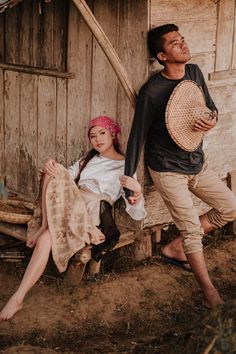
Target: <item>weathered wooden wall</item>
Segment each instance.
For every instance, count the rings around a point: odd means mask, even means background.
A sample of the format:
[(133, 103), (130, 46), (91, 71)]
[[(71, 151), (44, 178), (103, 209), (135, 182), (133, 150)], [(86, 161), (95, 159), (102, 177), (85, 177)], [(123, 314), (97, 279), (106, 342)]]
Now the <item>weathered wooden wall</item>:
[[(37, 6), (31, 0), (24, 0), (24, 2), (0, 15), (0, 63), (11, 64), (14, 68), (0, 67), (0, 173), (6, 173), (7, 187), (33, 197), (37, 188), (37, 171), (42, 168), (45, 160), (50, 157), (66, 165), (70, 164), (89, 148), (86, 130), (89, 120), (96, 115), (106, 114), (117, 120), (122, 127), (124, 146), (127, 139), (133, 115), (133, 110), (118, 81), (113, 69), (73, 3), (69, 0), (68, 19), (66, 1), (56, 0), (49, 3), (42, 3), (42, 14), (39, 15)], [(135, 0), (87, 0), (90, 7), (117, 51), (127, 70), (133, 85), (138, 90), (147, 77), (148, 71), (146, 44), (146, 31), (148, 27), (148, 2)], [(39, 69), (39, 71), (30, 73), (30, 67)], [(68, 78), (67, 72), (74, 73), (74, 78)], [(41, 69), (49, 70), (45, 76)], [(63, 31), (68, 22), (68, 32)], [(17, 13), (18, 23), (14, 24)], [(24, 68), (29, 68), (29, 72), (25, 73)], [(142, 168), (139, 176), (142, 178)], [(59, 35), (58, 42), (55, 35)]]
[[(236, 146), (236, 66), (235, 62), (236, 34), (236, 30), (235, 13), (236, 9), (235, 0), (222, 0), (216, 5), (214, 1), (210, 0), (193, 0), (189, 1), (179, 0), (151, 0), (150, 5), (150, 26), (157, 26), (166, 23), (174, 23), (178, 25), (188, 44), (192, 55), (191, 62), (198, 64), (203, 72), (211, 94), (219, 110), (219, 122), (215, 129), (206, 135), (204, 143), (204, 149), (208, 160), (213, 168), (223, 179), (228, 174), (226, 173), (236, 168), (236, 160), (235, 156)], [(157, 192), (155, 192), (153, 186), (148, 185), (146, 188), (146, 197), (148, 216), (145, 221), (145, 225), (161, 224), (170, 222), (171, 218)], [(150, 73), (161, 68), (156, 61), (150, 61)], [(207, 207), (196, 199), (194, 199), (199, 209), (199, 213), (203, 213)]]

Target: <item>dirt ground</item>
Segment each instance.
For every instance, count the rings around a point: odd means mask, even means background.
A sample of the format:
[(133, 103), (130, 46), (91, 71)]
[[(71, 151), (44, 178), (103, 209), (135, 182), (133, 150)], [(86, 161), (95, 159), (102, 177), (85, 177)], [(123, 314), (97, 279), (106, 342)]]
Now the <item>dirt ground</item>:
[[(50, 264), (44, 275), (27, 296), (24, 308), (12, 320), (0, 323), (0, 353), (12, 354), (21, 353), (82, 353), (86, 354), (99, 353), (171, 353), (198, 353), (205, 354), (236, 353), (236, 237), (231, 235), (223, 235), (214, 238), (210, 235), (205, 243), (205, 253), (210, 274), (226, 303), (213, 311), (203, 307), (201, 303), (201, 293), (192, 274), (176, 267), (165, 264), (159, 255), (161, 244), (154, 249), (155, 256), (149, 260), (136, 264), (127, 256), (110, 260), (104, 259), (104, 267), (110, 264), (110, 272), (102, 272), (100, 277), (91, 279), (87, 275), (78, 288), (70, 287)], [(2, 307), (16, 287), (25, 269), (27, 262), (14, 264), (0, 261), (0, 307)]]

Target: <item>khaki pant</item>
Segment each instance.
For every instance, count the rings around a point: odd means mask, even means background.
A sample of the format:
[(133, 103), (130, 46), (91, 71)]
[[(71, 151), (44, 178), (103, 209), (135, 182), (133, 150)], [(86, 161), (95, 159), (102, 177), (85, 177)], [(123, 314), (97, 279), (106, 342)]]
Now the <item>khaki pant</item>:
[(233, 221), (236, 217), (236, 198), (234, 194), (218, 176), (210, 168), (205, 163), (202, 169), (197, 175), (187, 175), (169, 172), (158, 172), (148, 168), (155, 186), (163, 199), (183, 239), (184, 250), (186, 254), (190, 254), (202, 250), (202, 238), (204, 231), (201, 226), (197, 209), (194, 207), (190, 191), (213, 208), (206, 214), (207, 219), (214, 228), (222, 227), (228, 222)]

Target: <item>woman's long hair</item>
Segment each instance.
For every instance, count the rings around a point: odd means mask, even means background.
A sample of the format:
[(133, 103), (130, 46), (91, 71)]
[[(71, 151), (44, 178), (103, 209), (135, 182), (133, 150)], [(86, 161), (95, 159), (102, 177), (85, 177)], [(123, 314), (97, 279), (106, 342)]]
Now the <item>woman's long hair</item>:
[[(79, 172), (76, 178), (75, 177), (75, 182), (77, 185), (80, 179), (81, 174), (83, 170), (87, 165), (90, 160), (95, 156), (99, 154), (98, 151), (93, 148), (86, 154), (81, 158), (79, 165)], [(121, 147), (118, 141), (115, 143), (113, 142), (114, 147), (117, 152), (123, 155), (121, 148)]]

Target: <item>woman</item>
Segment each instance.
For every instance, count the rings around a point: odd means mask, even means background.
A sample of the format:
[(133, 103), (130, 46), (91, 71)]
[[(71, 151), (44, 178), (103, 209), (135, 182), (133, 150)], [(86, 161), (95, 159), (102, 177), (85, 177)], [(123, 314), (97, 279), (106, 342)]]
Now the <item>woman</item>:
[[(103, 116), (92, 119), (89, 125), (88, 135), (92, 148), (87, 155), (83, 157), (67, 170), (62, 165), (58, 164), (53, 160), (49, 160), (45, 165), (44, 172), (45, 172), (42, 189), (42, 200), (41, 204), (42, 214), (42, 225), (36, 232), (32, 233), (30, 224), (26, 246), (35, 248), (20, 285), (3, 309), (0, 314), (0, 320), (8, 320), (17, 312), (22, 309), (24, 297), (40, 277), (45, 269), (51, 251), (56, 265), (60, 272), (65, 271), (69, 260), (74, 254), (88, 245), (97, 245), (107, 242), (106, 237), (98, 227), (101, 223), (100, 216), (101, 212), (100, 207), (102, 200), (111, 205), (123, 194), (122, 187), (128, 188), (134, 191), (134, 197), (126, 205), (126, 211), (136, 220), (142, 219), (146, 214), (140, 184), (133, 178), (123, 176), (124, 166), (124, 157), (120, 151), (117, 137), (120, 132), (119, 126), (108, 117)], [(113, 223), (107, 229), (117, 236), (117, 230)], [(94, 246), (94, 258), (101, 254), (101, 248), (98, 249)], [(105, 250), (110, 248), (107, 244)]]

